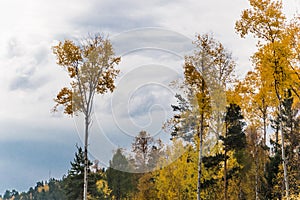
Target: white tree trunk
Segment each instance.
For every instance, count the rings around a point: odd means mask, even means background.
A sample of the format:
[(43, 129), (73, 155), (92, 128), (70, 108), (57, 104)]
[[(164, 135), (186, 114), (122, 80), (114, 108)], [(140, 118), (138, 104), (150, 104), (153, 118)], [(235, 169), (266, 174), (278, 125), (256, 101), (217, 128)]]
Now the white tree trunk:
[(259, 179), (258, 170), (259, 172), (258, 165), (258, 151), (257, 147), (258, 149), (257, 140), (256, 138), (255, 144), (256, 142), (255, 147), (255, 200), (259, 200), (258, 191), (258, 177)]
[(282, 121), (282, 112), (281, 105), (279, 105), (280, 119), (280, 124), (281, 140), (282, 157), (282, 162), (284, 174), (284, 178), (285, 190), (287, 200), (289, 200), (289, 186), (287, 173), (287, 169), (285, 153), (284, 144), (284, 135)]
[(83, 200), (87, 200), (87, 196), (88, 180), (88, 135), (89, 121), (89, 117), (87, 116), (85, 116), (85, 132), (84, 149), (84, 185), (83, 196)]
[(198, 166), (198, 174), (197, 191), (197, 200), (201, 200), (201, 178), (202, 170), (201, 172), (202, 158), (202, 153), (203, 137), (203, 114), (202, 116), (200, 128), (199, 135), (199, 144), (198, 159), (199, 159)]

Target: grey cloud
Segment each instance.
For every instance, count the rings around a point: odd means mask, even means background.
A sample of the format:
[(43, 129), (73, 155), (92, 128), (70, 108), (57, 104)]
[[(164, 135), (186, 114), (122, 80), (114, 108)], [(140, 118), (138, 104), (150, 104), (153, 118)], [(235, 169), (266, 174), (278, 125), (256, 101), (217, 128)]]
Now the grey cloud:
[(74, 19), (71, 23), (73, 23), (80, 28), (97, 29), (109, 29), (114, 31), (118, 31), (122, 30), (136, 27), (139, 25), (145, 25), (147, 21), (147, 23), (153, 25), (151, 18), (145, 17), (138, 19), (133, 18), (135, 17), (130, 17), (130, 13), (131, 15), (135, 9), (135, 5), (130, 2), (126, 2), (126, 5), (116, 1), (99, 1), (99, 3), (93, 3), (91, 9), (83, 16), (79, 16)]
[(33, 77), (32, 76), (24, 75), (19, 75), (21, 76), (14, 77), (11, 82), (9, 86), (9, 90), (13, 91), (16, 90), (34, 90), (44, 85), (47, 80), (49, 80), (45, 77), (40, 77), (37, 79), (33, 79)]
[[(136, 68), (123, 75), (117, 85), (117, 89), (115, 91), (112, 96), (112, 100), (111, 109), (118, 112), (118, 117), (124, 118), (128, 117), (128, 110), (130, 107), (133, 116), (137, 115), (141, 115), (142, 109), (147, 112), (151, 105), (158, 104), (165, 106), (164, 101), (168, 102), (170, 97), (176, 95), (172, 88), (169, 87), (170, 82), (178, 78), (180, 73), (167, 66), (155, 65), (148, 64), (150, 65), (143, 65)], [(147, 114), (148, 112), (144, 113)]]
[(126, 30), (138, 27), (153, 26), (158, 26), (159, 18), (153, 14), (153, 9), (157, 9), (170, 3), (169, 1), (157, 1), (159, 0), (151, 1), (144, 1), (134, 0), (124, 1), (120, 0), (116, 1), (95, 1), (90, 2), (90, 9), (88, 9), (88, 13), (84, 13), (84, 14), (73, 19), (71, 23), (73, 23), (80, 28), (97, 29), (103, 29), (112, 31), (117, 32)]
[(50, 47), (40, 44), (34, 44), (34, 48), (33, 49), (31, 45), (27, 44), (24, 44), (18, 37), (12, 37), (7, 41), (6, 48), (6, 54), (7, 58), (12, 59), (16, 58), (17, 57), (22, 59), (22, 60), (28, 56), (30, 56), (30, 58), (32, 58), (35, 63), (35, 64), (39, 64), (43, 61), (45, 61), (50, 51)]
[(129, 102), (129, 113), (128, 113), (130, 117), (135, 118), (141, 117), (149, 114), (149, 112), (153, 112), (157, 111), (159, 112), (165, 109), (169, 111), (171, 110), (170, 104), (172, 97), (173, 99), (173, 94), (160, 86), (156, 85), (150, 85), (145, 87), (144, 87), (140, 90), (135, 91), (135, 92), (131, 97), (130, 101)]
[(51, 51), (50, 47), (46, 46), (41, 46), (34, 52), (33, 56), (36, 62), (36, 65), (40, 65), (46, 63), (48, 58), (48, 56), (52, 53), (49, 51)]
[(17, 38), (13, 37), (14, 38), (9, 39), (7, 43), (6, 54), (8, 58), (10, 58), (20, 56), (24, 53), (19, 41)]
[(9, 90), (17, 90), (36, 89), (44, 85), (50, 79), (46, 77), (50, 75), (44, 71), (48, 69), (43, 65), (47, 65), (48, 59), (50, 48), (48, 50), (44, 45), (39, 45), (33, 50), (29, 49), (27, 53), (23, 55), (17, 55), (20, 57), (14, 57), (11, 52), (11, 62), (18, 66), (15, 70), (16, 75), (11, 78), (9, 86)]
[(142, 28), (138, 29), (130, 30), (126, 32), (122, 32), (119, 34), (111, 38), (114, 47), (117, 55), (120, 55), (129, 53), (132, 51), (146, 49), (146, 48), (159, 49), (163, 51), (167, 51), (175, 54), (180, 57), (183, 57), (194, 48), (193, 47), (192, 40), (186, 36), (174, 31), (161, 28)]
[(9, 87), (10, 90), (24, 89), (33, 88), (34, 86), (31, 82), (29, 77), (27, 76), (21, 76), (19, 77), (15, 77), (12, 81)]
[(156, 26), (152, 17), (146, 17), (148, 16), (140, 17), (138, 21), (137, 19), (126, 16), (127, 15), (121, 16), (116, 15), (114, 16), (103, 16), (96, 14), (90, 16), (90, 18), (86, 19), (76, 20), (80, 28), (101, 30), (105, 30), (109, 29), (111, 31), (115, 31), (120, 32), (118, 31), (126, 30), (138, 27), (149, 26)]

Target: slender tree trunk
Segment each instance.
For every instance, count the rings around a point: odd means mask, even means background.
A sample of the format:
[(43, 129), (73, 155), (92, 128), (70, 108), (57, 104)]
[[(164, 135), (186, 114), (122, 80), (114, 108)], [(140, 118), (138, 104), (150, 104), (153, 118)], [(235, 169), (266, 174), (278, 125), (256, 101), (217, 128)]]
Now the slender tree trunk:
[(281, 102), (279, 106), (280, 120), (280, 125), (281, 139), (281, 143), (282, 157), (282, 161), (284, 173), (284, 177), (285, 191), (287, 200), (289, 200), (289, 186), (287, 173), (287, 169), (285, 153), (284, 144), (284, 135), (282, 122), (282, 118), (283, 114), (282, 116)]
[(224, 164), (224, 200), (227, 200), (228, 199), (227, 190), (227, 151), (225, 147), (224, 157), (225, 155)]
[[(224, 200), (227, 200), (228, 199), (227, 190), (227, 148), (225, 144), (224, 159)], [(225, 138), (227, 138), (227, 132), (228, 130), (227, 123), (226, 123)]]
[[(205, 92), (205, 81), (203, 77), (202, 76), (201, 85), (201, 92), (203, 96), (201, 98), (201, 105), (199, 106), (200, 110), (200, 129), (198, 135), (199, 140), (199, 144), (198, 167), (198, 174), (197, 191), (197, 200), (201, 200), (201, 185), (202, 167), (202, 148), (203, 142), (204, 124), (204, 113), (206, 109), (204, 96)], [(204, 72), (204, 63), (202, 63), (202, 72)]]
[[(281, 82), (286, 80), (284, 76), (283, 77), (284, 72), (280, 66), (279, 67), (279, 62), (276, 58), (276, 54), (275, 50), (273, 50), (273, 54), (275, 58), (274, 65), (275, 63), (275, 73), (273, 74), (274, 80), (274, 85), (277, 98), (279, 102), (279, 104), (278, 109), (280, 117), (279, 118), (279, 123), (281, 135), (281, 142), (282, 158), (282, 162), (284, 174), (284, 179), (285, 191), (287, 200), (289, 200), (289, 186), (287, 172), (286, 159), (285, 155), (284, 142), (284, 135), (282, 121), (283, 116), (282, 107), (282, 99), (279, 91), (285, 89), (280, 87)], [(280, 77), (276, 77), (276, 75), (278, 76)]]
[(255, 200), (259, 200), (258, 195), (258, 169), (259, 171), (258, 167), (259, 169), (258, 164), (258, 142), (257, 137), (257, 133), (256, 129), (255, 132), (253, 131), (254, 129), (251, 129), (251, 133), (250, 134), (256, 133), (255, 134), (254, 149), (254, 157), (255, 161), (254, 159), (255, 165)]
[(88, 180), (88, 134), (89, 122), (89, 118), (87, 114), (85, 117), (85, 132), (84, 149), (84, 187), (83, 196), (83, 200), (87, 200), (87, 196)]
[(279, 126), (280, 125), (276, 126), (275, 139), (276, 146), (275, 147), (275, 153), (279, 152), (278, 151), (279, 137), (279, 128), (280, 130)]
[(258, 180), (259, 176), (258, 173), (259, 169), (258, 164), (258, 150), (257, 141), (257, 137), (255, 143), (255, 200), (259, 200), (258, 193)]
[(266, 124), (266, 117), (267, 119), (266, 113), (263, 113), (263, 124), (264, 138), (264, 145), (267, 146), (267, 142), (266, 138), (267, 134), (267, 130), (265, 129), (267, 129)]
[(263, 163), (262, 162), (263, 166), (264, 173), (266, 173), (266, 156), (267, 154), (265, 149), (267, 149), (264, 147), (267, 147), (267, 139), (266, 141), (267, 133), (266, 120), (267, 116), (266, 111), (264, 111), (263, 116), (263, 123), (264, 139), (264, 146), (263, 150), (264, 148)]
[(201, 115), (200, 127), (199, 136), (199, 143), (198, 160), (199, 158), (198, 167), (198, 174), (197, 191), (197, 200), (201, 200), (201, 183), (202, 169), (201, 164), (202, 166), (202, 157), (203, 141), (203, 135), (204, 127), (203, 123), (204, 119), (203, 112)]
[(259, 200), (258, 193), (258, 170), (257, 172), (258, 169), (256, 165), (256, 167), (255, 182), (255, 200)]

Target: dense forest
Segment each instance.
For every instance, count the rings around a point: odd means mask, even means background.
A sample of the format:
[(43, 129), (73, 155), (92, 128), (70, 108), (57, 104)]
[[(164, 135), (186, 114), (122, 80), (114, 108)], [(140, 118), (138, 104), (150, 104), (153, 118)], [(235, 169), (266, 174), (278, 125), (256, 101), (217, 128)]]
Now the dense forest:
[[(213, 199), (236, 200), (300, 199), (300, 53), (300, 16), (289, 19), (283, 14), (281, 1), (261, 0), (249, 0), (251, 7), (243, 11), (241, 17), (235, 24), (236, 33), (242, 38), (249, 36), (257, 39), (256, 52), (250, 57), (254, 68), (242, 79), (236, 79), (234, 70), (238, 67), (229, 50), (211, 34), (197, 34), (194, 43), (195, 49), (192, 55), (186, 55), (183, 67), (184, 81), (175, 80), (171, 84), (178, 92), (175, 96), (177, 103), (169, 106), (173, 108), (173, 116), (163, 124), (164, 131), (169, 134), (170, 142), (166, 143), (142, 129), (134, 139), (130, 149), (117, 149), (110, 161), (108, 168), (102, 168), (87, 159), (87, 146), (78, 147), (70, 168), (66, 175), (59, 180), (52, 179), (38, 183), (26, 192), (6, 191), (1, 199), (27, 200), (36, 199), (47, 200), (84, 199), (85, 193), (88, 199), (128, 199), (133, 200), (168, 199)], [(66, 114), (73, 114), (76, 110), (85, 114), (88, 128), (92, 99), (85, 102), (79, 98), (89, 73), (81, 72), (85, 77), (76, 79), (80, 72), (78, 66), (85, 58), (96, 62), (98, 58), (94, 53), (100, 42), (104, 42), (100, 54), (108, 51), (109, 55), (100, 58), (110, 60), (103, 77), (93, 78), (96, 82), (92, 95), (114, 89), (113, 81), (119, 72), (112, 67), (120, 62), (120, 58), (115, 58), (109, 41), (97, 37), (89, 40), (86, 46), (77, 47), (72, 41), (66, 41), (54, 47), (54, 53), (57, 57), (59, 65), (66, 67), (70, 77), (79, 81), (70, 83), (74, 90), (63, 88), (55, 100), (58, 106), (63, 104)], [(88, 65), (82, 64), (82, 70), (88, 71)], [(75, 99), (74, 105), (69, 102)], [(87, 192), (83, 190), (87, 184)]]

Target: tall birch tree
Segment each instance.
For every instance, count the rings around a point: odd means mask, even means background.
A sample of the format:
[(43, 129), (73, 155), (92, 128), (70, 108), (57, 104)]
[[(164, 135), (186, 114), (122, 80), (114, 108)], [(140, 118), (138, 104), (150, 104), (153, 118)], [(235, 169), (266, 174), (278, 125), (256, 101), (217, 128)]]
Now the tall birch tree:
[(57, 111), (59, 106), (63, 106), (65, 114), (73, 116), (81, 112), (84, 116), (84, 123), (85, 127), (84, 134), (84, 158), (85, 162), (84, 167), (84, 185), (83, 200), (87, 200), (88, 166), (88, 140), (90, 127), (92, 118), (94, 98), (96, 94), (102, 94), (113, 91), (115, 87), (114, 80), (119, 72), (120, 71), (114, 68), (120, 61), (120, 57), (115, 56), (112, 45), (109, 39), (99, 34), (84, 39), (78, 44), (70, 40), (66, 40), (53, 47), (53, 52), (57, 59), (57, 64), (65, 69), (68, 73), (70, 80), (70, 86), (62, 88), (54, 100), (56, 104), (53, 111)]

